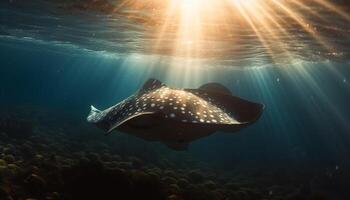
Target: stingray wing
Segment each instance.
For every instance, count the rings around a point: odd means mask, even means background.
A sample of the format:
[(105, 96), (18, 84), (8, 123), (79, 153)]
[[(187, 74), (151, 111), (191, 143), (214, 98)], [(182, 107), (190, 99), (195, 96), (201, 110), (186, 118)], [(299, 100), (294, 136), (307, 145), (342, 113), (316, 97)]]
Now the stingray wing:
[(153, 120), (152, 116), (153, 116), (157, 113), (153, 112), (143, 112), (141, 113), (135, 113), (129, 116), (124, 118), (117, 121), (111, 126), (107, 132), (108, 133), (110, 133), (117, 128), (130, 121), (134, 121), (134, 123), (132, 125), (136, 127), (137, 126), (142, 127), (151, 126), (149, 125), (153, 124)]
[(262, 113), (264, 108), (263, 104), (256, 103), (231, 95), (228, 89), (221, 85), (217, 83), (211, 83), (203, 86), (198, 89), (186, 89), (186, 91), (190, 92), (204, 99), (217, 106), (229, 114), (239, 122), (246, 125), (250, 124), (254, 122), (259, 119)]

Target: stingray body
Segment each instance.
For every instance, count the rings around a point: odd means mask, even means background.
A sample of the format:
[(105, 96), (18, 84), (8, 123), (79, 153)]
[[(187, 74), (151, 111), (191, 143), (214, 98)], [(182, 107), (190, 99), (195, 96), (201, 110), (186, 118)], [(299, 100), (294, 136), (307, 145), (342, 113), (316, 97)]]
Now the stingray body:
[(109, 133), (116, 130), (134, 135), (150, 141), (159, 141), (164, 143), (169, 147), (176, 150), (185, 150), (190, 142), (199, 138), (207, 136), (217, 131), (230, 132), (235, 132), (255, 122), (261, 116), (264, 106), (261, 104), (255, 103), (233, 96), (229, 90), (223, 86), (217, 83), (212, 83), (206, 84), (197, 89), (179, 89), (167, 87), (166, 85), (155, 79), (149, 79), (144, 85), (141, 90), (123, 101), (103, 111), (101, 111), (91, 106), (91, 111), (87, 119), (88, 122), (96, 124), (100, 128)]

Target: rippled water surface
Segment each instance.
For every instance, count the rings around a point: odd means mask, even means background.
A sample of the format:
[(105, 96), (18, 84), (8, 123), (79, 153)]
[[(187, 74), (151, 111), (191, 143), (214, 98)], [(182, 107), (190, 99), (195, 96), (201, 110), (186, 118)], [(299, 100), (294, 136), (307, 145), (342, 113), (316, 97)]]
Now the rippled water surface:
[[(300, 3), (285, 1), (287, 5), (267, 4), (271, 1), (259, 1), (262, 8), (249, 8), (242, 12), (237, 7), (224, 5), (215, 7), (209, 14), (202, 10), (198, 11), (200, 15), (207, 15), (196, 21), (191, 14), (184, 20), (177, 14), (170, 14), (165, 2), (155, 1), (130, 1), (124, 5), (118, 1), (30, 1), (1, 1), (0, 35), (5, 36), (10, 36), (18, 38), (30, 38), (34, 40), (70, 45), (84, 49), (118, 55), (133, 54), (159, 56), (170, 56), (187, 57), (214, 62), (218, 65), (229, 67), (261, 66), (271, 63), (285, 64), (295, 60), (314, 61), (322, 61), (326, 60), (345, 61), (349, 59), (350, 37), (349, 17), (347, 14), (349, 10), (345, 3), (338, 6), (343, 10), (331, 9), (316, 3)], [(189, 33), (183, 32), (185, 28), (190, 29)], [(245, 17), (243, 12), (251, 16)], [(198, 26), (199, 31), (194, 26)]]

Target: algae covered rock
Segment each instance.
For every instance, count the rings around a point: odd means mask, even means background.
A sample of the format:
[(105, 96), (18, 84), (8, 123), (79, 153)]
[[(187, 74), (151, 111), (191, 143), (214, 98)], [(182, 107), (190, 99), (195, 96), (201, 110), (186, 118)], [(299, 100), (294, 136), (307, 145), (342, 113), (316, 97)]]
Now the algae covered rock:
[(8, 163), (14, 163), (15, 161), (15, 157), (12, 155), (5, 155), (4, 157), (3, 155), (3, 160), (4, 160)]
[(178, 178), (177, 185), (178, 185), (182, 188), (187, 188), (190, 184), (188, 180), (184, 178), (180, 178), (179, 180)]
[(172, 177), (167, 176), (162, 178), (162, 182), (163, 182), (170, 185), (171, 184), (176, 184), (177, 182), (177, 180), (176, 179)]
[(130, 162), (118, 162), (118, 167), (122, 169), (132, 169), (133, 167), (132, 163)]
[(80, 163), (71, 167), (67, 168), (63, 171), (63, 180), (66, 186), (65, 185), (63, 193), (64, 195), (64, 199), (69, 199), (73, 200), (78, 199), (90, 200), (99, 199), (109, 199), (112, 197), (117, 197), (121, 199), (128, 197), (132, 192), (132, 188), (130, 180), (127, 175), (120, 170), (114, 169), (106, 169), (100, 165), (96, 165), (90, 162), (88, 163)]
[(149, 175), (141, 171), (135, 170), (132, 172), (132, 176), (131, 180), (133, 189), (135, 193), (133, 199), (153, 199), (158, 200), (165, 199), (165, 193), (163, 187), (163, 186), (160, 181), (156, 178)]
[(174, 178), (178, 176), (173, 170), (166, 170), (162, 173), (166, 176), (173, 177)]
[(0, 160), (0, 167), (3, 166), (7, 166), (7, 162), (5, 160), (1, 159)]
[(210, 190), (215, 189), (217, 186), (215, 182), (211, 180), (206, 180), (208, 181), (205, 181), (202, 185), (206, 188)]
[(165, 199), (168, 200), (183, 200), (183, 198), (177, 195), (173, 194), (171, 195), (170, 195)]
[(215, 193), (211, 192), (205, 188), (199, 186), (191, 185), (183, 192), (183, 196), (185, 200), (219, 200), (215, 195)]
[(204, 179), (204, 177), (196, 170), (192, 170), (194, 171), (190, 171), (188, 174), (189, 179), (193, 182), (195, 183), (199, 183), (203, 181)]
[(173, 194), (180, 194), (181, 190), (179, 186), (176, 184), (170, 184), (168, 187), (168, 193)]
[(138, 169), (142, 168), (144, 165), (142, 160), (136, 157), (129, 157), (129, 159), (128, 159), (131, 163), (133, 168)]
[(3, 200), (13, 200), (13, 199), (10, 195), (10, 189), (4, 186), (0, 186), (0, 199)]
[(46, 189), (46, 181), (40, 176), (36, 174), (30, 174), (24, 181), (25, 185), (26, 183), (26, 188), (27, 188), (29, 193), (36, 196), (42, 196), (44, 193)]

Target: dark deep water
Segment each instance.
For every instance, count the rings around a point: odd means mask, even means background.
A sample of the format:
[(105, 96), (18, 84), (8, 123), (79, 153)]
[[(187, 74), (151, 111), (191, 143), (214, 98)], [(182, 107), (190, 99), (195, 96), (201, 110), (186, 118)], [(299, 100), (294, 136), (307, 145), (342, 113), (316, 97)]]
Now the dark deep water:
[[(299, 43), (286, 43), (293, 58), (289, 59), (281, 54), (282, 59), (275, 62), (262, 47), (256, 46), (254, 38), (245, 44), (243, 39), (238, 49), (226, 49), (229, 53), (204, 60), (185, 61), (181, 58), (172, 58), (166, 50), (146, 54), (144, 48), (152, 39), (122, 22), (112, 27), (107, 22), (114, 21), (105, 14), (88, 15), (83, 11), (55, 9), (56, 1), (34, 1), (30, 3), (15, 0), (11, 3), (2, 0), (0, 4), (0, 109), (0, 199), (184, 199), (350, 199), (350, 64), (349, 60), (350, 28), (346, 20), (340, 21), (334, 14), (334, 27), (330, 28), (321, 21), (314, 22), (323, 38), (333, 45), (330, 51), (323, 50), (301, 31), (296, 39)], [(157, 78), (170, 86), (196, 88), (208, 82), (218, 82), (228, 87), (234, 95), (265, 104), (265, 110), (259, 122), (236, 133), (217, 133), (192, 143), (187, 152), (176, 152), (159, 143), (148, 142), (122, 133), (115, 133), (109, 136), (85, 121), (91, 105), (104, 109), (126, 98), (139, 89), (148, 78)], [(343, 7), (348, 3), (339, 1)], [(298, 30), (291, 26), (289, 31)], [(242, 54), (236, 54), (242, 48)]]

